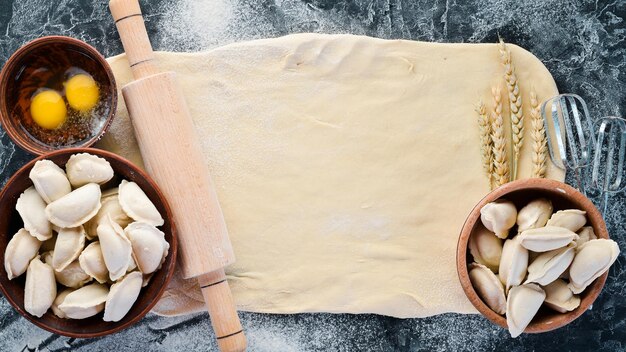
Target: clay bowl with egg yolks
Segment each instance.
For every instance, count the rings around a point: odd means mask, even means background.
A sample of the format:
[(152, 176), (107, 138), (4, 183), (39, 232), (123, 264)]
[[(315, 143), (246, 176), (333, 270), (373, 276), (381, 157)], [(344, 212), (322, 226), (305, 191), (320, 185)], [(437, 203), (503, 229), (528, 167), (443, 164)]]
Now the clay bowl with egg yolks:
[[(473, 262), (468, 246), (470, 236), (480, 227), (480, 209), (488, 203), (501, 199), (506, 199), (512, 201), (518, 210), (532, 200), (539, 198), (546, 198), (552, 201), (555, 212), (559, 210), (570, 209), (579, 209), (587, 212), (587, 226), (592, 226), (597, 237), (607, 239), (609, 238), (605, 223), (600, 213), (591, 201), (571, 186), (554, 180), (547, 179), (531, 178), (508, 183), (494, 190), (481, 200), (470, 213), (462, 229), (458, 242), (456, 259), (458, 275), (464, 292), (472, 304), (481, 314), (494, 323), (507, 329), (506, 317), (496, 313), (487, 306), (478, 295), (469, 279), (468, 265)], [(559, 313), (543, 305), (526, 329), (524, 333), (539, 333), (557, 329), (570, 323), (582, 315), (592, 304), (600, 293), (606, 281), (608, 272), (598, 278), (579, 295), (581, 302), (579, 307), (570, 312)]]
[[(63, 36), (45, 36), (29, 42), (17, 50), (6, 62), (0, 73), (0, 100), (0, 123), (12, 140), (21, 148), (35, 155), (41, 155), (60, 148), (77, 147), (88, 147), (97, 142), (110, 126), (116, 111), (118, 95), (114, 75), (109, 65), (105, 59), (95, 48), (80, 40)], [(28, 132), (22, 122), (24, 111), (30, 110), (29, 101), (19, 94), (32, 93), (20, 91), (18, 87), (21, 75), (25, 74), (25, 69), (36, 59), (41, 60), (45, 59), (64, 62), (68, 67), (75, 66), (77, 61), (82, 60), (89, 63), (92, 68), (89, 73), (98, 85), (103, 108), (97, 117), (98, 121), (95, 128), (89, 132), (84, 139), (61, 146), (52, 146), (36, 138)], [(46, 88), (45, 82), (41, 82), (42, 88)]]
[[(0, 194), (0, 266), (0, 289), (11, 305), (23, 316), (36, 325), (53, 333), (78, 338), (87, 338), (103, 336), (131, 326), (147, 314), (158, 301), (168, 284), (174, 271), (177, 251), (177, 238), (171, 212), (166, 200), (153, 180), (143, 171), (127, 160), (110, 152), (91, 148), (69, 148), (46, 154), (31, 161), (15, 173), (7, 183)], [(63, 168), (71, 155), (77, 153), (88, 153), (106, 159), (112, 166), (115, 174), (114, 178), (102, 186), (104, 190), (115, 187), (124, 179), (137, 183), (157, 208), (166, 223), (158, 228), (164, 232), (166, 241), (170, 244), (169, 252), (160, 269), (156, 271), (147, 286), (142, 289), (137, 300), (125, 317), (118, 322), (104, 322), (102, 312), (90, 318), (79, 320), (58, 318), (50, 309), (40, 318), (31, 315), (24, 310), (24, 302), (25, 274), (11, 280), (8, 279), (4, 264), (5, 250), (10, 239), (24, 225), (15, 207), (18, 198), (24, 190), (33, 185), (28, 175), (37, 160), (48, 159)], [(63, 288), (59, 285), (58, 293)]]

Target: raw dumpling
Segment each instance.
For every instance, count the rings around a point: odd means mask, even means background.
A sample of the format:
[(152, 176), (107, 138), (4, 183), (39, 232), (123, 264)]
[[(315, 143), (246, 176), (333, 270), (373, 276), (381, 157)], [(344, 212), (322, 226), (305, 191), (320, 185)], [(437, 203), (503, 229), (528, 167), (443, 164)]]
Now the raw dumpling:
[(96, 215), (101, 206), (100, 201), (101, 193), (99, 184), (94, 183), (90, 183), (79, 188), (51, 203), (45, 209), (45, 213), (50, 221), (54, 224), (62, 228), (68, 228), (80, 226)]
[(482, 264), (472, 263), (469, 267), (469, 278), (474, 288), (481, 299), (494, 311), (498, 314), (504, 315), (506, 308), (506, 299), (503, 285), (495, 274), (488, 268)]
[(59, 231), (55, 245), (52, 261), (52, 267), (58, 272), (63, 271), (71, 263), (76, 260), (83, 250), (85, 243), (85, 232), (83, 226), (72, 228), (64, 228)]
[(499, 268), (499, 278), (504, 285), (507, 293), (511, 287), (521, 284), (527, 272), (529, 253), (527, 249), (520, 244), (520, 236), (518, 235), (511, 239), (506, 240), (503, 247), (500, 265)]
[(545, 286), (553, 282), (560, 277), (561, 274), (567, 270), (575, 256), (576, 243), (570, 243), (568, 246), (558, 249), (542, 253), (528, 266), (528, 277), (525, 283), (529, 283), (533, 282)]
[(545, 226), (553, 211), (553, 206), (551, 201), (545, 198), (541, 198), (530, 202), (519, 211), (517, 216), (518, 234), (526, 230), (537, 228)]
[(110, 216), (112, 220), (123, 228), (124, 228), (133, 221), (124, 211), (120, 205), (117, 195), (103, 196), (101, 198), (101, 208), (95, 216), (85, 224), (88, 239), (94, 239), (97, 235), (97, 228), (98, 226), (106, 216)]
[(579, 239), (576, 242), (577, 246), (577, 250), (585, 243), (589, 241), (590, 240), (597, 239), (597, 237), (594, 232), (593, 227), (589, 226), (584, 226), (576, 233), (579, 235)]
[(26, 279), (24, 299), (24, 309), (29, 313), (37, 317), (42, 317), (51, 306), (56, 297), (56, 284), (54, 272), (51, 266), (42, 262), (38, 255), (30, 263), (27, 270)]
[(477, 229), (472, 234), (469, 240), (469, 249), (475, 261), (486, 266), (495, 273), (498, 273), (499, 264), (501, 259), (502, 251), (503, 241), (483, 226), (479, 224)]
[[(81, 287), (88, 282), (92, 280), (92, 277), (84, 272), (80, 265), (78, 260), (75, 260), (67, 266), (61, 271), (54, 270), (54, 274), (56, 279), (58, 283), (66, 287), (71, 288), (77, 288)], [(42, 255), (42, 257), (45, 263), (52, 266), (53, 254), (55, 252), (47, 252)]]
[(89, 183), (103, 184), (112, 179), (114, 174), (114, 172), (109, 162), (103, 158), (86, 153), (81, 153), (72, 155), (66, 164), (67, 177), (72, 186), (79, 187)]
[(597, 278), (607, 271), (617, 258), (620, 252), (619, 247), (615, 241), (606, 239), (595, 239), (584, 243), (579, 249), (569, 269), (570, 282), (569, 287), (574, 294), (579, 294)]
[(106, 301), (103, 320), (105, 321), (116, 322), (121, 320), (129, 311), (137, 299), (142, 287), (143, 277), (140, 272), (131, 272), (120, 281), (112, 285)]
[(52, 310), (55, 315), (60, 318), (64, 319), (68, 318), (67, 317), (64, 312), (60, 310), (58, 306), (63, 303), (64, 299), (71, 293), (75, 291), (75, 290), (70, 288), (64, 290), (60, 293), (58, 294), (51, 307)]
[(109, 277), (113, 282), (125, 275), (130, 264), (132, 250), (131, 243), (124, 233), (120, 226), (107, 216), (105, 220), (98, 226), (97, 231), (102, 252), (106, 266), (109, 272)]
[(586, 224), (586, 212), (578, 209), (570, 209), (566, 210), (561, 210), (554, 213), (548, 221), (546, 226), (554, 226), (566, 228), (573, 232), (576, 232)]
[(71, 192), (71, 186), (64, 171), (60, 167), (50, 160), (45, 159), (37, 161), (31, 170), (29, 176), (39, 194), (46, 203), (49, 203)]
[(517, 210), (515, 206), (512, 202), (502, 199), (486, 204), (480, 211), (481, 215), (481, 220), (484, 226), (498, 237), (505, 240), (509, 235), (508, 231), (515, 225), (517, 217)]
[(36, 257), (41, 245), (41, 242), (29, 234), (28, 231), (22, 228), (12, 237), (7, 246), (5, 252), (4, 263), (8, 278), (10, 280), (23, 274), (27, 269), (31, 260)]
[(130, 241), (132, 245), (133, 257), (140, 271), (144, 274), (150, 274), (160, 267), (168, 253), (169, 248), (169, 244), (164, 237), (164, 233), (159, 230), (155, 227), (149, 224), (140, 222), (134, 222), (127, 226), (124, 231), (127, 237)]
[(573, 294), (565, 281), (559, 279), (544, 287), (546, 294), (545, 305), (561, 313), (565, 313), (573, 310), (579, 307), (581, 301), (578, 295)]
[(537, 284), (525, 284), (524, 285), (513, 287), (508, 294), (506, 315), (508, 328), (512, 338), (519, 336), (523, 332), (534, 317), (545, 300), (546, 294)]
[(109, 291), (107, 286), (97, 283), (92, 283), (68, 294), (63, 301), (58, 307), (68, 318), (77, 319), (84, 319), (95, 315), (101, 312), (104, 308), (104, 304), (107, 298)]
[(55, 276), (58, 282), (62, 285), (66, 287), (73, 288), (80, 288), (88, 282), (92, 280), (91, 276), (84, 272), (81, 267), (78, 260), (75, 260), (63, 270), (60, 272), (55, 271)]
[(96, 241), (88, 245), (82, 253), (80, 254), (79, 259), (80, 266), (83, 271), (95, 279), (100, 283), (104, 283), (108, 281), (109, 277), (109, 273), (105, 263), (104, 257), (101, 248), (100, 243)]
[(567, 246), (570, 243), (579, 239), (578, 235), (570, 230), (565, 228), (553, 226), (545, 226), (545, 227), (527, 230), (522, 232), (519, 236), (521, 245), (530, 250), (536, 252), (546, 252)]
[(160, 226), (164, 224), (164, 221), (157, 209), (140, 187), (134, 182), (130, 182), (123, 180), (119, 186), (119, 202), (122, 208), (129, 216), (135, 220), (150, 224), (154, 226)]
[(44, 241), (52, 237), (52, 229), (45, 212), (46, 204), (34, 187), (29, 187), (19, 197), (16, 204), (16, 209), (23, 221), (24, 227), (29, 233), (40, 241)]

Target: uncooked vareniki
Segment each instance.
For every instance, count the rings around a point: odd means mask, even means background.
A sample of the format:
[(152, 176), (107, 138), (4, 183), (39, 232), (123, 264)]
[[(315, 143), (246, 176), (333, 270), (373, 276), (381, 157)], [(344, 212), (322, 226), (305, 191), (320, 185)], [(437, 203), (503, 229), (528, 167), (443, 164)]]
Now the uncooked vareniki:
[(517, 216), (518, 234), (526, 230), (537, 228), (545, 226), (547, 222), (552, 214), (553, 208), (552, 202), (545, 198), (540, 198), (530, 202), (519, 211)]
[(51, 306), (56, 296), (56, 284), (54, 272), (51, 266), (42, 262), (38, 255), (30, 263), (27, 270), (24, 298), (24, 309), (29, 313), (37, 317), (42, 317)]
[(141, 188), (134, 182), (130, 182), (123, 180), (119, 186), (119, 202), (123, 210), (132, 218), (137, 221), (145, 222), (154, 226), (160, 226), (164, 224), (164, 221), (160, 213)]
[[(84, 272), (80, 265), (77, 259), (67, 266), (61, 271), (54, 270), (54, 274), (57, 282), (66, 287), (71, 288), (78, 288), (83, 286), (88, 282), (92, 280), (92, 277)], [(45, 263), (52, 266), (53, 251), (42, 254), (42, 258)]]
[(132, 250), (131, 243), (124, 233), (120, 226), (107, 216), (105, 220), (98, 226), (97, 231), (102, 252), (106, 266), (109, 272), (109, 277), (113, 282), (125, 275), (130, 264)]
[(565, 313), (573, 310), (579, 307), (581, 301), (578, 295), (573, 294), (565, 280), (559, 279), (544, 287), (544, 290), (546, 294), (545, 305), (561, 313)]
[(55, 315), (60, 318), (64, 319), (68, 318), (67, 317), (63, 311), (59, 309), (58, 305), (59, 306), (69, 294), (75, 291), (75, 289), (68, 288), (60, 292), (55, 299), (51, 307), (52, 310)]
[(7, 245), (5, 252), (4, 261), (5, 268), (9, 281), (23, 274), (27, 269), (31, 260), (36, 257), (42, 243), (34, 237), (29, 234), (28, 231), (22, 228), (13, 236)]
[(143, 279), (143, 275), (139, 272), (134, 271), (128, 274), (121, 280), (111, 286), (110, 291), (105, 304), (104, 316), (103, 320), (106, 321), (116, 322), (121, 320), (129, 311), (137, 299), (142, 287)]
[(578, 240), (579, 236), (574, 232), (566, 228), (551, 226), (545, 226), (545, 227), (527, 230), (522, 232), (519, 236), (521, 245), (530, 250), (536, 252), (545, 252), (564, 247), (573, 241)]
[(16, 209), (23, 221), (24, 227), (29, 233), (40, 241), (44, 241), (52, 237), (52, 229), (45, 212), (46, 204), (34, 187), (29, 187), (19, 197), (16, 204)]
[(579, 294), (597, 278), (607, 271), (617, 258), (620, 252), (619, 247), (615, 241), (606, 239), (595, 239), (582, 244), (570, 267), (569, 272), (570, 281), (569, 286), (573, 293)]
[(104, 309), (104, 304), (107, 298), (109, 291), (107, 286), (97, 283), (92, 283), (68, 294), (63, 301), (58, 307), (66, 316), (67, 318), (78, 319), (84, 319), (96, 315)]
[(501, 315), (505, 313), (506, 307), (506, 299), (503, 285), (495, 274), (490, 269), (483, 265), (478, 263), (472, 263), (469, 267), (469, 277), (472, 284), (476, 290), (479, 296), (492, 310)]
[(169, 248), (169, 244), (164, 237), (164, 233), (153, 226), (149, 224), (140, 222), (134, 222), (127, 226), (124, 232), (132, 245), (133, 257), (140, 271), (144, 274), (150, 274), (159, 268), (167, 255)]
[(546, 226), (554, 226), (566, 228), (573, 232), (576, 232), (585, 225), (587, 221), (586, 216), (586, 212), (578, 209), (570, 209), (566, 210), (561, 210), (554, 213), (548, 221)]
[(542, 253), (528, 266), (528, 276), (526, 283), (534, 282), (543, 286), (550, 284), (560, 277), (561, 274), (567, 270), (575, 256), (575, 250), (576, 244), (572, 242), (568, 246), (558, 249)]
[(44, 159), (36, 162), (28, 175), (32, 181), (35, 188), (46, 203), (49, 203), (71, 192), (71, 186), (64, 171), (60, 167), (50, 160)]
[(55, 245), (52, 260), (52, 267), (58, 272), (62, 271), (69, 265), (78, 258), (84, 248), (85, 242), (85, 232), (83, 226), (72, 228), (63, 228), (59, 231)]
[(495, 273), (498, 273), (499, 264), (501, 259), (502, 251), (503, 241), (483, 226), (478, 224), (479, 227), (473, 232), (469, 240), (469, 244), (468, 244), (470, 252), (476, 262), (485, 265)]
[(66, 168), (67, 176), (72, 186), (79, 187), (89, 183), (103, 184), (112, 179), (114, 174), (114, 172), (109, 162), (103, 158), (86, 153), (80, 153), (70, 156), (70, 157), (66, 164)]
[(100, 201), (101, 193), (99, 184), (94, 183), (90, 183), (77, 189), (49, 204), (45, 209), (45, 213), (50, 222), (62, 228), (68, 228), (80, 226), (96, 215), (101, 206)]
[(507, 298), (507, 309), (506, 311), (507, 323), (511, 337), (515, 338), (523, 332), (534, 317), (545, 300), (546, 294), (537, 284), (525, 284), (511, 288)]
[(505, 239), (508, 237), (508, 231), (515, 225), (517, 217), (517, 210), (515, 206), (512, 202), (502, 199), (489, 203), (482, 207), (480, 211), (481, 215), (481, 220), (484, 226), (490, 231), (495, 233), (498, 238)]
[(119, 203), (118, 196), (109, 194), (105, 196), (103, 192), (101, 199), (101, 207), (97, 214), (85, 224), (87, 238), (91, 240), (97, 237), (97, 226), (105, 219), (107, 215), (111, 217), (112, 220), (124, 228), (133, 221), (125, 212), (124, 212)]
[(109, 274), (101, 248), (100, 242), (96, 241), (88, 245), (80, 255), (78, 260), (83, 271), (95, 279), (100, 283), (106, 283), (109, 279)]
[(579, 250), (581, 245), (589, 241), (597, 238), (593, 229), (593, 227), (589, 226), (584, 226), (576, 233), (579, 235), (579, 239), (576, 242), (577, 246), (577, 250)]
[(499, 268), (499, 277), (501, 281), (505, 286), (506, 293), (513, 286), (521, 284), (527, 272), (529, 254), (527, 249), (520, 244), (520, 236), (518, 235), (511, 239), (506, 240), (503, 247), (502, 256)]

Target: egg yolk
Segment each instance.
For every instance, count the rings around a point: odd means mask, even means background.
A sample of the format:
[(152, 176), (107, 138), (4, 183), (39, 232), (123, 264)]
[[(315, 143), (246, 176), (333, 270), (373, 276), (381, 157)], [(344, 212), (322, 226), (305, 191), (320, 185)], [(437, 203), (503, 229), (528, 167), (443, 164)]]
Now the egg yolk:
[(65, 94), (69, 104), (72, 108), (81, 112), (85, 112), (94, 108), (98, 101), (99, 97), (99, 89), (95, 81), (90, 75), (84, 74), (78, 74), (71, 77), (65, 84)]
[(61, 95), (57, 92), (53, 90), (45, 90), (38, 93), (32, 98), (30, 106), (30, 111), (32, 119), (41, 127), (47, 129), (55, 129), (62, 125), (65, 121), (67, 116), (67, 111), (65, 103)]

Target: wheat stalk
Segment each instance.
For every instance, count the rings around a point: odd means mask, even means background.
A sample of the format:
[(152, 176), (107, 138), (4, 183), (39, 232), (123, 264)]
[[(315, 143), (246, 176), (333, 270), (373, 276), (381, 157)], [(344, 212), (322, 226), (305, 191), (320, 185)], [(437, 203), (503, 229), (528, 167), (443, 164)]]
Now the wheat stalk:
[(512, 178), (514, 181), (517, 177), (520, 151), (523, 145), (524, 125), (524, 118), (522, 104), (522, 98), (514, 66), (511, 59), (511, 54), (509, 49), (500, 37), (499, 48), (502, 63), (505, 69), (504, 78), (506, 82), (508, 93), (510, 111), (511, 127), (511, 136), (513, 152), (512, 159)]
[(536, 93), (534, 88), (531, 88), (530, 95), (530, 101), (531, 109), (530, 113), (531, 123), (532, 151), (532, 177), (540, 178), (544, 178), (546, 173), (547, 147), (547, 139), (542, 117), (540, 112), (540, 108)]
[(492, 87), (492, 92), (494, 104), (492, 115), (492, 128), (491, 135), (493, 146), (493, 175), (496, 186), (503, 185), (509, 181), (509, 168), (506, 147), (506, 143), (502, 113), (502, 104), (500, 87)]
[(487, 176), (490, 188), (492, 189), (493, 183), (494, 160), (493, 151), (492, 131), (491, 120), (488, 115), (486, 109), (484, 102), (482, 100), (478, 102), (475, 110), (478, 115), (478, 121), (480, 133), (481, 149), (481, 155), (484, 169)]

